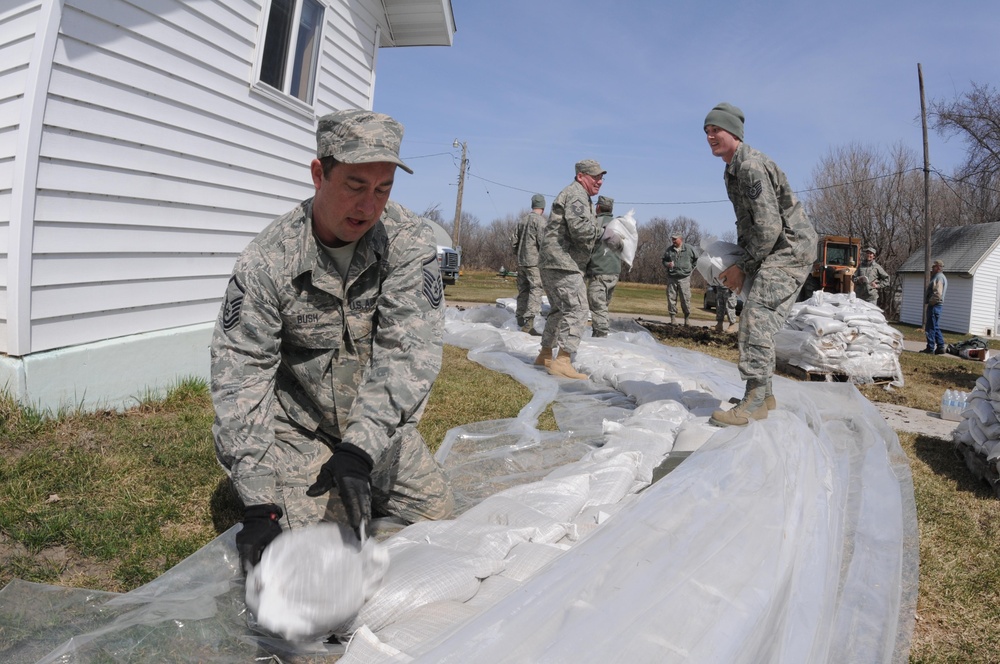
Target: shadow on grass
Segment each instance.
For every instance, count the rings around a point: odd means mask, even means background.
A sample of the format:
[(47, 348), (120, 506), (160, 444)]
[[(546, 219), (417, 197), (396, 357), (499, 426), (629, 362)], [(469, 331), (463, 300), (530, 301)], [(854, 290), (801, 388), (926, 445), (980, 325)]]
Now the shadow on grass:
[(995, 496), (988, 483), (973, 475), (965, 463), (964, 459), (959, 456), (953, 443), (929, 436), (917, 435), (914, 440), (914, 448), (916, 456), (928, 466), (937, 476), (955, 481), (955, 490), (971, 493), (980, 498), (989, 499)]
[(212, 493), (210, 501), (210, 510), (214, 527), (217, 533), (221, 534), (242, 520), (244, 507), (229, 478), (221, 479)]

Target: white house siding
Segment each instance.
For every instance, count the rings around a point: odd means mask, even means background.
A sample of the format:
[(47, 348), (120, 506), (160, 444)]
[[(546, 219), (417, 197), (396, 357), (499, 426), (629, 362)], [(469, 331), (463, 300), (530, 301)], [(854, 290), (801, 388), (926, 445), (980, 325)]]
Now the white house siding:
[[(969, 277), (945, 274), (948, 279), (948, 286), (940, 321), (941, 330), (965, 334), (982, 334), (973, 331), (968, 316), (972, 302), (974, 280)], [(900, 322), (920, 326), (923, 321), (923, 274), (908, 273), (903, 275), (903, 300), (901, 305)], [(976, 286), (978, 292), (978, 282)]]
[(997, 335), (998, 296), (998, 282), (1000, 282), (1000, 252), (993, 250), (978, 266), (975, 273), (975, 290), (973, 294), (969, 330), (969, 334), (981, 336)]
[[(30, 347), (15, 349), (17, 355), (129, 335), (214, 321), (234, 259), (247, 242), (270, 221), (313, 192), (307, 166), (314, 153), (314, 117), (300, 108), (251, 91), (261, 3), (235, 0), (163, 3), (152, 0), (66, 0), (44, 116), (33, 245)], [(316, 104), (317, 114), (344, 107), (369, 108), (377, 23), (369, 1), (353, 12), (337, 1), (327, 11)]]
[(900, 322), (918, 326), (922, 324), (923, 308), (923, 275), (914, 274), (901, 274), (902, 284), (902, 296), (899, 317)]
[(40, 14), (40, 2), (24, 2), (5, 11), (0, 9), (0, 34), (5, 35), (0, 41), (0, 352), (7, 351), (8, 295), (8, 285), (11, 281), (8, 272), (8, 256), (11, 244), (10, 225), (13, 201), (12, 193), (18, 133), (24, 101), (27, 73)]

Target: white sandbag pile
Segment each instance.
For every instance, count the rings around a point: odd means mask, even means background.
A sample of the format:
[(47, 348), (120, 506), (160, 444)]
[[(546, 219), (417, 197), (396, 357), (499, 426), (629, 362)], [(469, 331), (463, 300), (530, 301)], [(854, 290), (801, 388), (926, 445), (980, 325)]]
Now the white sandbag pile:
[(854, 384), (870, 383), (877, 378), (891, 378), (891, 385), (902, 386), (904, 381), (899, 359), (903, 346), (902, 334), (887, 323), (882, 311), (875, 305), (856, 298), (853, 294), (833, 294), (820, 291), (807, 300), (794, 305), (784, 328), (775, 335), (776, 354), (778, 361), (790, 364), (812, 373), (826, 373), (847, 376)]
[(1000, 419), (997, 414), (1000, 409), (1000, 357), (994, 357), (986, 360), (983, 375), (977, 379), (975, 388), (968, 396), (968, 405), (962, 414), (962, 420), (952, 435), (959, 452), (965, 457), (967, 464), (974, 474), (990, 483), (1000, 496)]

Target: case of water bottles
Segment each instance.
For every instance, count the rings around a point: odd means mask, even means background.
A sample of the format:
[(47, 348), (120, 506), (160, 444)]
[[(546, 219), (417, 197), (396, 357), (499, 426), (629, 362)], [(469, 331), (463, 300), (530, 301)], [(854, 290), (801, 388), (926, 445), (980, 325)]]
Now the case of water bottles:
[(954, 421), (960, 421), (962, 418), (962, 414), (968, 405), (968, 393), (962, 391), (949, 389), (942, 395), (941, 408), (941, 415), (942, 419)]

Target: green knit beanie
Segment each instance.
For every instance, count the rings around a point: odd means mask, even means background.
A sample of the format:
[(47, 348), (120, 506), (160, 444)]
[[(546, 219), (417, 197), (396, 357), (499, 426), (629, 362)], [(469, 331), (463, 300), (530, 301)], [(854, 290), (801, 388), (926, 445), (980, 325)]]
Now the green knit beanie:
[(531, 205), (532, 209), (545, 209), (545, 199), (543, 195), (539, 194), (534, 194), (531, 199)]
[(737, 138), (742, 141), (744, 136), (744, 114), (739, 108), (726, 102), (722, 102), (714, 107), (706, 116), (703, 126), (713, 125), (722, 128)]

